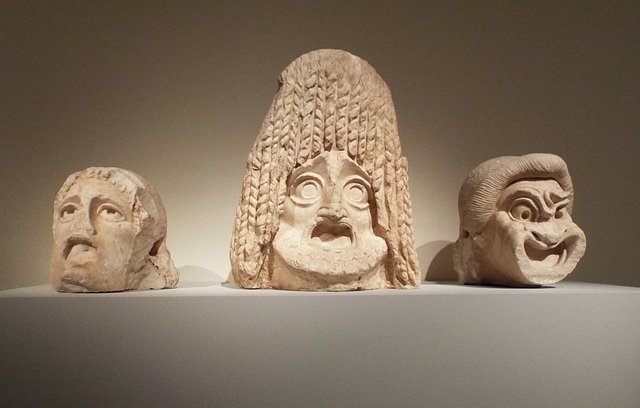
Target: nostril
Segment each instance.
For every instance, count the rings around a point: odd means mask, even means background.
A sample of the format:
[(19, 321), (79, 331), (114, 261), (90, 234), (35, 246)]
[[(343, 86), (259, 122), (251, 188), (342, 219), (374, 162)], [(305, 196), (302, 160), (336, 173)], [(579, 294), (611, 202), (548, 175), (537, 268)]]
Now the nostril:
[(164, 240), (164, 238), (162, 238), (157, 241), (154, 244), (151, 249), (149, 253), (150, 256), (156, 256), (158, 253), (159, 249), (162, 244)]
[(333, 209), (331, 208), (324, 208), (317, 212), (318, 216), (323, 217), (329, 219), (336, 220), (340, 218), (339, 213)]
[(338, 206), (333, 205), (321, 208), (316, 215), (323, 217), (334, 220), (338, 221), (343, 218), (347, 216), (346, 210)]
[(540, 241), (542, 240), (542, 235), (540, 233), (533, 231), (532, 232), (532, 236), (533, 234), (534, 238)]

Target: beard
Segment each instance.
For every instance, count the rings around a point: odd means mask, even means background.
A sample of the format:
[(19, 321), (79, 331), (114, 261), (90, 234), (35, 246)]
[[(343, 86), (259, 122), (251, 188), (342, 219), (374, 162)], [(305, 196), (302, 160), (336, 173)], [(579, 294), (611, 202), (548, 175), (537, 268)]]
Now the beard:
[(309, 233), (305, 233), (282, 222), (273, 242), (275, 261), (275, 266), (286, 269), (289, 273), (297, 275), (304, 280), (349, 283), (356, 281), (362, 276), (372, 273), (377, 273), (381, 263), (387, 253), (387, 245), (384, 239), (371, 233), (355, 234), (350, 226), (346, 227), (342, 224), (334, 228), (343, 230), (348, 228), (349, 232), (339, 236), (326, 232), (320, 235), (312, 231), (318, 229), (318, 225)]

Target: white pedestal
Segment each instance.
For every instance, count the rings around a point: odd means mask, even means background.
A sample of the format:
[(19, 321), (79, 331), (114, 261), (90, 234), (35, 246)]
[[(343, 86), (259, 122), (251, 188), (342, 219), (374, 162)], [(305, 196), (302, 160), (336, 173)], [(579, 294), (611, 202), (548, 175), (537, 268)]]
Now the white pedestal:
[(640, 288), (564, 282), (551, 288), (527, 289), (463, 286), (453, 283), (426, 283), (416, 290), (384, 290), (349, 293), (309, 293), (238, 289), (199, 282), (170, 290), (105, 294), (58, 294), (47, 285), (0, 292), (0, 406), (39, 406), (288, 407), (640, 407)]

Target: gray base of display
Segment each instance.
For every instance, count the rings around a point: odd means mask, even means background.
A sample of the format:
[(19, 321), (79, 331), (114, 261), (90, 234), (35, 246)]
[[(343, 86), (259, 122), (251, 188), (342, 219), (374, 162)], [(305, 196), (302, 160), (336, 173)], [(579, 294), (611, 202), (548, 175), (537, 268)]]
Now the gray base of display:
[(310, 293), (238, 289), (208, 282), (180, 283), (177, 289), (107, 294), (59, 294), (48, 285), (0, 291), (0, 404), (4, 406), (100, 406), (341, 407), (416, 407), (420, 406), (481, 407), (637, 407), (640, 402), (640, 288), (566, 282), (548, 288), (530, 289), (466, 286), (455, 283), (425, 283), (417, 290), (386, 290), (346, 293)]

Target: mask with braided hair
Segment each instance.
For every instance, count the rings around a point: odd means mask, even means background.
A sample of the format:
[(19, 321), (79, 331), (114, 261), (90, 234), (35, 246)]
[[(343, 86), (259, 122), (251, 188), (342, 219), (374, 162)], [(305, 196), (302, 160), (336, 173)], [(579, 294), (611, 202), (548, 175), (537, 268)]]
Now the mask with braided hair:
[(401, 153), (395, 110), (388, 87), (374, 69), (365, 61), (344, 51), (334, 50), (317, 50), (301, 56), (284, 69), (279, 78), (280, 86), (248, 158), (240, 201), (234, 222), (230, 252), (233, 277), (237, 285), (244, 288), (273, 288), (295, 290), (351, 290), (385, 288), (413, 288), (419, 285), (420, 275), (414, 244), (410, 199), (407, 181), (407, 162)]

